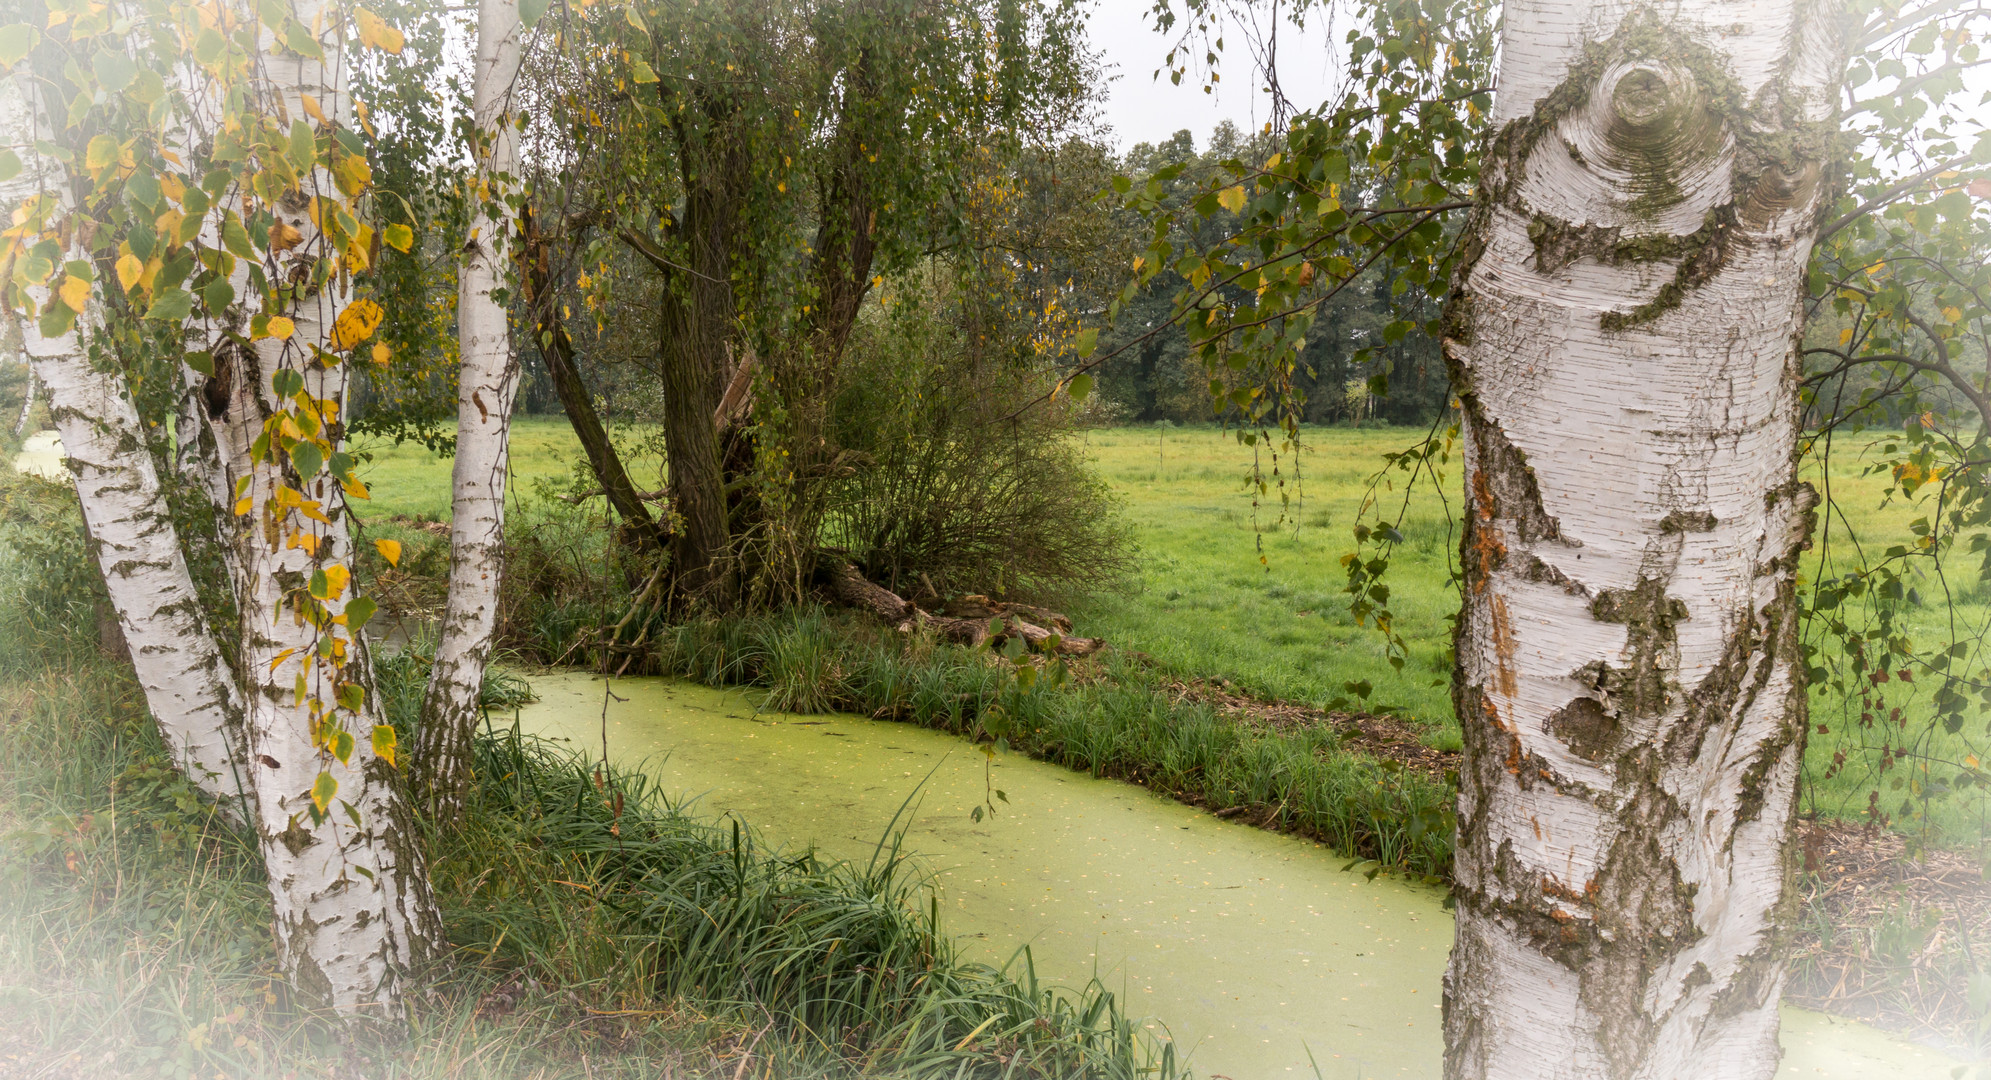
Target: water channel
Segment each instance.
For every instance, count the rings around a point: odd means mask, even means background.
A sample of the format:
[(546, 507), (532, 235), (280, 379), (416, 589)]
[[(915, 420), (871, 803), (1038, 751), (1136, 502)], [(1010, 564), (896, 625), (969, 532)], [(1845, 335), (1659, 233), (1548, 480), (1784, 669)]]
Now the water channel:
[(52, 430), (41, 430), (25, 438), (21, 450), (14, 456), (13, 467), (17, 473), (36, 475), (46, 479), (57, 480), (67, 479), (68, 475), (58, 434)]
[[(983, 753), (960, 739), (906, 725), (851, 717), (756, 713), (754, 696), (657, 679), (603, 681), (583, 673), (534, 678), (538, 702), (521, 711), (523, 728), (598, 754), (644, 769), (706, 816), (735, 815), (776, 843), (851, 858), (867, 857), (909, 795), (917, 802), (905, 842), (929, 868), (950, 929), (970, 956), (1001, 964), (1027, 943), (1040, 976), (1073, 987), (1094, 976), (1190, 1054), (1195, 1073), (1245, 1080), (1264, 1077), (1439, 1078), (1439, 984), (1453, 931), (1440, 891), (1341, 869), (1347, 862), (1319, 845), (1221, 820), (1128, 784), (1102, 780), (1010, 754), (985, 767)], [(1877, 1031), (1801, 1010), (1785, 1009), (1783, 1077), (1906, 1080), (1947, 1078), (1957, 1059)], [(992, 786), (1007, 793), (994, 818), (970, 819)]]

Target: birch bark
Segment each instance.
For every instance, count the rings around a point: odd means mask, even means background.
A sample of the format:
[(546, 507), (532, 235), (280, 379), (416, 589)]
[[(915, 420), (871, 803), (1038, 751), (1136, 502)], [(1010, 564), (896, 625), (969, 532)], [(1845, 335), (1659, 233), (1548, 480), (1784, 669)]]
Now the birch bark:
[(1795, 477), (1801, 291), (1833, 142), (1842, 33), (1829, 6), (1801, 0), (1684, 0), (1659, 7), (1521, 0), (1505, 5), (1496, 125), (1447, 320), (1447, 348), (1464, 408), (1468, 516), (1455, 700), (1465, 737), (1457, 860), (1458, 932), (1445, 985), (1448, 1078), (1765, 1079), (1775, 1072), (1790, 829), (1807, 717), (1792, 580), (1816, 496)]
[[(401, 990), (441, 936), (417, 834), (391, 760), (377, 752), (369, 732), (384, 722), (361, 635), (336, 621), (351, 611), (349, 588), (328, 588), (321, 608), (333, 622), (315, 626), (307, 594), (321, 571), (350, 572), (352, 543), (344, 491), (328, 473), (298, 465), (299, 458), (257, 446), (266, 433), (308, 418), (339, 453), (348, 377), (332, 328), (353, 297), (344, 272), (323, 273), (335, 255), (310, 210), (338, 199), (331, 176), (321, 164), (273, 203), (272, 236), (291, 229), (289, 247), (273, 244), (262, 263), (269, 280), (292, 285), (284, 314), (295, 322), (288, 336), (260, 336), (250, 347), (223, 336), (213, 356), (214, 375), (201, 390), (209, 429), (229, 491), (243, 501), (230, 517), (242, 623), (241, 667), (247, 687), (249, 748), (260, 816), (261, 849), (272, 894), (279, 960), (295, 991), (352, 1019), (394, 1023), (401, 1017)], [(324, 116), (343, 123), (350, 107), (338, 43), (326, 41), (323, 61), (273, 48), (265, 27), (259, 90), (288, 117), (306, 117), (302, 96), (310, 94)], [(291, 14), (303, 27), (326, 27), (330, 10), (312, 0), (296, 0)], [(327, 749), (338, 733), (322, 719), (340, 701), (340, 723), (353, 738), (343, 757)], [(337, 787), (322, 812), (311, 797), (322, 771)], [(300, 498), (313, 504), (307, 515), (293, 501)]]
[(452, 480), (451, 573), (446, 612), (426, 694), (413, 767), (419, 799), (435, 821), (458, 816), (470, 777), (470, 752), (478, 714), (478, 700), (496, 632), (502, 568), (509, 422), (520, 373), (502, 293), (506, 253), (515, 253), (516, 214), (511, 208), (516, 145), (510, 102), (520, 63), (520, 15), (517, 0), (480, 0), (473, 94), (480, 209), (467, 238), (459, 271), (459, 412)]
[[(86, 338), (101, 319), (93, 299), (66, 334), (45, 337), (35, 319), (15, 319), (32, 376), (45, 388), (102, 576), (134, 669), (174, 763), (236, 823), (243, 823), (248, 805), (242, 701), (235, 673), (218, 646), (196, 592), (139, 417), (118, 373), (96, 367)], [(21, 73), (0, 83), (0, 124), (27, 166), (17, 178), (0, 185), (0, 205), (16, 206), (40, 193), (66, 208), (70, 203), (67, 177), (61, 164), (33, 151), (40, 124), (33, 91), (23, 92)], [(38, 311), (50, 303), (53, 289), (40, 285), (27, 290)], [(89, 252), (76, 246), (68, 253), (72, 265), (88, 265)]]

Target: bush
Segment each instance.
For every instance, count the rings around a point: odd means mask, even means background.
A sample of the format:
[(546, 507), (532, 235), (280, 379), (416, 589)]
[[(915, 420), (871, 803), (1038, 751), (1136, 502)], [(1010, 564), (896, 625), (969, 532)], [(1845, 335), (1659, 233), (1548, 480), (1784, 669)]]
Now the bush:
[(864, 462), (830, 491), (823, 542), (847, 550), (870, 578), (904, 595), (977, 593), (997, 597), (1048, 600), (1115, 586), (1131, 570), (1132, 542), (1108, 486), (1089, 471), (1074, 433), (1078, 419), (1066, 401), (1018, 411), (1055, 385), (1048, 371), (968, 346), (965, 332), (938, 313), (947, 303), (942, 286), (937, 297), (906, 297), (887, 310), (873, 310), (861, 324), (845, 361), (850, 368), (834, 410), (833, 438)]
[(549, 490), (507, 521), (505, 567), (500, 596), (498, 647), (514, 657), (541, 663), (582, 662), (575, 647), (601, 628), (616, 622), (629, 606), (634, 591), (649, 577), (659, 556), (622, 542), (605, 508), (598, 502), (577, 507), (564, 503)]

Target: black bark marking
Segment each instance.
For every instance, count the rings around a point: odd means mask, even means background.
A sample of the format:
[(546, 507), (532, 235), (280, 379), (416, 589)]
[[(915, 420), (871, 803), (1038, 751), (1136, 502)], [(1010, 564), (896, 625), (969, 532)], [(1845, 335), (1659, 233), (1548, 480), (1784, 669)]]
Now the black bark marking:
[(1545, 511), (1538, 481), (1523, 452), (1513, 445), (1499, 425), (1486, 417), (1476, 397), (1468, 393), (1460, 395), (1473, 446), (1475, 495), (1492, 503), (1478, 510), (1487, 518), (1505, 518), (1514, 524), (1518, 536), (1525, 544), (1547, 539), (1560, 539), (1559, 521)]
[(1665, 583), (1653, 577), (1642, 577), (1632, 590), (1601, 590), (1592, 601), (1591, 614), (1599, 622), (1627, 625), (1628, 668), (1616, 669), (1599, 664), (1599, 685), (1617, 699), (1617, 712), (1624, 716), (1663, 716), (1672, 698), (1671, 675), (1677, 666), (1675, 624), (1689, 617), (1684, 602), (1665, 596)]
[(1677, 510), (1668, 513), (1660, 522), (1660, 532), (1664, 535), (1711, 532), (1718, 523), (1717, 518), (1709, 511), (1681, 511)]
[(302, 827), (297, 819), (293, 818), (282, 832), (276, 834), (275, 839), (283, 845), (293, 857), (301, 856), (303, 852), (316, 843), (317, 839), (310, 831)]
[(1607, 712), (1603, 704), (1590, 697), (1578, 697), (1550, 716), (1546, 722), (1547, 731), (1566, 745), (1574, 755), (1590, 761), (1600, 761), (1605, 757), (1615, 741), (1619, 729), (1615, 718)]

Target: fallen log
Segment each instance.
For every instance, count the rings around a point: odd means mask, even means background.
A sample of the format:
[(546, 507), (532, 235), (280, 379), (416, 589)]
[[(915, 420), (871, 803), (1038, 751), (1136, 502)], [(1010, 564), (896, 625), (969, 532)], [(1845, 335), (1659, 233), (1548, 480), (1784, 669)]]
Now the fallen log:
[(830, 557), (822, 560), (821, 572), (833, 597), (844, 605), (869, 612), (905, 634), (924, 627), (946, 642), (974, 647), (985, 645), (1000, 649), (1011, 636), (1022, 640), (1030, 650), (1072, 656), (1091, 655), (1106, 645), (1103, 639), (1072, 636), (1070, 619), (1059, 613), (1030, 605), (999, 603), (980, 596), (967, 596), (943, 606), (941, 614), (931, 613), (868, 579), (848, 560)]

